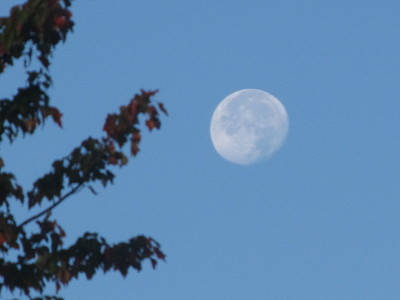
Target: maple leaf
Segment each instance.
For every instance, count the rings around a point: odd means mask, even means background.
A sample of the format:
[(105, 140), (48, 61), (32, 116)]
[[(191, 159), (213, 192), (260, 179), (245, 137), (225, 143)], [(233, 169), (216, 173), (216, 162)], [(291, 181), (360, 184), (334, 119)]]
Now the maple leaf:
[(134, 156), (136, 156), (140, 149), (139, 148), (137, 143), (132, 142), (131, 145), (131, 154)]
[(156, 122), (155, 124), (154, 120), (149, 119), (147, 120), (146, 121), (146, 125), (151, 132), (156, 126)]
[(33, 133), (36, 128), (37, 124), (41, 123), (40, 122), (40, 120), (36, 118), (32, 119), (29, 119), (24, 122), (27, 132), (32, 133)]
[(66, 16), (69, 20), (71, 18), (73, 14), (72, 13), (71, 11), (67, 10), (66, 11)]
[(114, 156), (110, 156), (108, 159), (108, 163), (112, 165), (116, 165), (118, 162), (117, 158)]
[(62, 115), (57, 108), (53, 107), (49, 107), (49, 115), (51, 115), (53, 119), (53, 121), (59, 125), (61, 127), (62, 127), (62, 123), (61, 119)]
[(113, 114), (114, 115), (108, 115), (104, 126), (103, 129), (106, 132), (108, 137), (114, 137), (116, 132), (117, 126), (116, 127), (117, 116)]
[(64, 28), (68, 21), (66, 17), (64, 16), (58, 16), (56, 17), (55, 17), (53, 21), (55, 26), (60, 28)]
[(154, 251), (158, 258), (164, 260), (165, 260), (165, 255), (162, 251), (157, 248), (155, 248)]
[(0, 235), (0, 245), (1, 245), (6, 242), (6, 238), (5, 237), (1, 232)]
[(137, 143), (139, 143), (141, 139), (141, 134), (138, 132), (136, 132), (132, 134), (132, 142)]
[(129, 105), (128, 107), (128, 111), (131, 116), (135, 118), (135, 124), (136, 122), (136, 118), (138, 111), (138, 102), (136, 100), (132, 100)]
[(50, 61), (48, 59), (45, 55), (40, 55), (38, 58), (45, 68), (48, 69), (49, 65), (50, 65)]

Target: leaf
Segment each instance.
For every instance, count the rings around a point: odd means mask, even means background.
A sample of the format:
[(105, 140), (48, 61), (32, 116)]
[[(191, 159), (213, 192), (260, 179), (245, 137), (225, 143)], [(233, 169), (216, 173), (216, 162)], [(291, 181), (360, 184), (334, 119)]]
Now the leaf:
[(153, 269), (155, 269), (156, 268), (157, 262), (154, 258), (152, 258), (150, 259)]
[(151, 132), (153, 130), (151, 129), (157, 128), (157, 125), (155, 121), (151, 119), (147, 119), (149, 120), (146, 120), (146, 125)]
[(107, 134), (108, 137), (114, 137), (116, 132), (116, 126), (117, 116), (114, 114), (110, 115), (108, 115), (105, 123), (103, 129)]
[(61, 283), (65, 285), (70, 281), (72, 277), (70, 272), (64, 267), (65, 268), (61, 268), (57, 275), (57, 276)]
[(68, 21), (66, 17), (64, 16), (59, 16), (55, 17), (53, 21), (55, 26), (60, 28), (62, 29), (67, 25)]
[(154, 251), (158, 258), (164, 260), (165, 260), (165, 255), (162, 251), (157, 248), (155, 248)]
[(131, 154), (134, 156), (138, 155), (137, 154), (140, 150), (137, 143), (133, 142), (131, 144)]
[(122, 153), (120, 154), (122, 155), (120, 165), (122, 166), (127, 164), (128, 162), (128, 158)]
[(97, 195), (97, 193), (92, 186), (89, 185), (88, 187), (91, 192), (95, 195)]
[(168, 112), (165, 108), (163, 104), (164, 103), (158, 103), (158, 106), (163, 113), (168, 116)]
[(62, 115), (57, 108), (53, 107), (51, 107), (51, 114), (54, 121), (55, 122), (60, 126), (58, 127), (62, 127), (62, 124), (61, 119)]
[(135, 118), (136, 118), (138, 111), (138, 102), (136, 100), (132, 100), (129, 104), (128, 107), (128, 111), (131, 116)]
[(141, 136), (140, 132), (134, 132), (132, 135), (132, 142), (136, 143), (137, 145), (141, 140)]
[(37, 124), (41, 122), (36, 118), (32, 119), (29, 119), (24, 122), (25, 123), (25, 127), (28, 133), (33, 133), (36, 128)]
[(108, 159), (108, 163), (112, 165), (117, 165), (118, 163), (118, 161), (116, 157), (114, 156), (110, 156)]
[(6, 242), (6, 239), (3, 233), (0, 233), (0, 245), (1, 245)]
[(38, 58), (45, 68), (48, 69), (48, 68), (50, 64), (50, 62), (46, 56), (42, 54), (42, 56), (41, 54)]

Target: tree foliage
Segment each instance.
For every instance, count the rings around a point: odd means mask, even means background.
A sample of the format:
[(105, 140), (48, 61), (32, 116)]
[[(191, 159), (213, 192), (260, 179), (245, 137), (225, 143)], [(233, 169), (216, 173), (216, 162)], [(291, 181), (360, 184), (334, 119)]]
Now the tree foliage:
[[(81, 189), (86, 188), (96, 193), (90, 184), (100, 182), (104, 187), (113, 182), (114, 176), (112, 168), (116, 166), (125, 166), (128, 162), (128, 157), (123, 150), (125, 144), (130, 144), (130, 155), (137, 156), (142, 135), (139, 126), (139, 115), (145, 116), (145, 124), (149, 130), (160, 128), (159, 111), (168, 114), (161, 103), (154, 104), (151, 99), (157, 91), (140, 91), (125, 105), (120, 107), (119, 113), (108, 114), (103, 129), (106, 135), (100, 139), (88, 138), (63, 158), (54, 161), (49, 172), (36, 180), (30, 190), (24, 190), (13, 173), (6, 171), (4, 159), (0, 158), (0, 294), (5, 289), (15, 292), (19, 292), (33, 299), (62, 299), (57, 296), (41, 296), (33, 298), (32, 293), (41, 295), (48, 284), (54, 283), (57, 291), (82, 273), (89, 279), (99, 270), (105, 271), (116, 270), (126, 277), (129, 269), (141, 270), (143, 262), (148, 259), (155, 268), (158, 261), (166, 258), (160, 248), (160, 244), (152, 238), (140, 235), (125, 242), (111, 244), (96, 233), (85, 233), (72, 245), (64, 247), (65, 232), (51, 215), (52, 210)], [(64, 42), (74, 26), (70, 9), (71, 0), (28, 0), (25, 4), (14, 6), (11, 10), (9, 16), (0, 18), (0, 74), (4, 73), (17, 59), (22, 59), (27, 70), (26, 86), (18, 89), (15, 95), (11, 98), (0, 99), (0, 142), (4, 142), (5, 136), (11, 144), (20, 135), (32, 134), (50, 117), (58, 126), (62, 127), (62, 113), (55, 107), (50, 105), (50, 98), (47, 93), (52, 84), (52, 80), (49, 70), (51, 57), (55, 48), (60, 42)], [(18, 201), (28, 210), (46, 205), (44, 209), (25, 220), (16, 220), (10, 205), (11, 201)], [(36, 70), (28, 69), (33, 59), (38, 62)]]

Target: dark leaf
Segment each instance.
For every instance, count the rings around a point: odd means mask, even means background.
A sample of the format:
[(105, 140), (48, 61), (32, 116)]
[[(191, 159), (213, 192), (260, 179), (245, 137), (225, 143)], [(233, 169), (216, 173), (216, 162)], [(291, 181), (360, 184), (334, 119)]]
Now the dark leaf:
[(163, 104), (164, 103), (158, 103), (158, 105), (160, 109), (164, 114), (168, 116), (168, 112), (165, 108)]
[(93, 194), (96, 195), (97, 195), (97, 193), (92, 186), (89, 185), (88, 187)]

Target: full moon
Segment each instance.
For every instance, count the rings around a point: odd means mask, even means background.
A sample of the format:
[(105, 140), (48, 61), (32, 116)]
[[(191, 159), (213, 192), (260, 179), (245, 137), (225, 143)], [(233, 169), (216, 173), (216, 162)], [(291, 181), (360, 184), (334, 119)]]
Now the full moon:
[(244, 89), (235, 92), (229, 95), (219, 103), (212, 116), (210, 129), (211, 139), (216, 150), (223, 158), (233, 163), (241, 165), (249, 165), (259, 163), (271, 157), (283, 144), (287, 135), (289, 126), (288, 116), (285, 108), (279, 100), (272, 95), (264, 91), (256, 89)]

